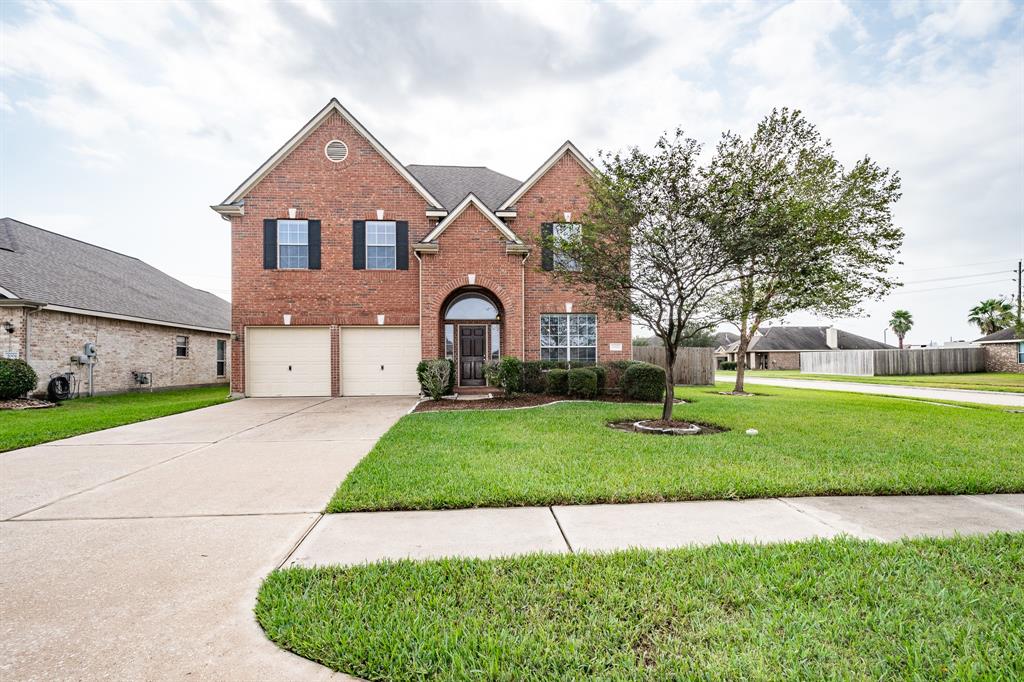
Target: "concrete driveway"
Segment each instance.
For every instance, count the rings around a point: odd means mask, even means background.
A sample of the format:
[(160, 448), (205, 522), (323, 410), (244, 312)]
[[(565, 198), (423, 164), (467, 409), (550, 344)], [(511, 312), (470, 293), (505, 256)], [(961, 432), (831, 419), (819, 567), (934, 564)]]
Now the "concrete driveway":
[(342, 679), (324, 668), (287, 653), (266, 640), (251, 613), (261, 579), (287, 558), (317, 519), (339, 482), (388, 428), (416, 402), (411, 398), (341, 398), (337, 399), (248, 399), (0, 454), (0, 678), (7, 680), (99, 679), (186, 679), (251, 680)]

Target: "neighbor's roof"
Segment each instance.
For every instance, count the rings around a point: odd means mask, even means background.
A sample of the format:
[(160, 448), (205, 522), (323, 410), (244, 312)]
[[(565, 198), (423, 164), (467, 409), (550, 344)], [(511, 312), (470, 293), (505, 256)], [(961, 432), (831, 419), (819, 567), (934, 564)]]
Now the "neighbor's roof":
[(1024, 340), (1024, 335), (1019, 334), (1014, 328), (1008, 328), (993, 333), (980, 338), (974, 342), (979, 343), (1010, 342)]
[(434, 196), (439, 200), (445, 209), (452, 211), (470, 192), (493, 211), (521, 185), (520, 181), (482, 166), (419, 165), (413, 164), (405, 167)]
[(14, 298), (48, 305), (190, 327), (230, 331), (230, 303), (210, 293), (193, 288), (138, 259), (4, 217), (0, 222), (0, 289), (7, 290), (0, 298)]
[[(829, 327), (786, 327), (771, 327), (753, 339), (748, 347), (748, 351), (770, 352), (775, 351), (797, 351), (834, 350), (826, 344), (826, 331)], [(838, 329), (838, 350), (848, 350), (892, 349), (893, 346)], [(733, 353), (737, 350), (738, 342), (729, 346), (728, 351)]]

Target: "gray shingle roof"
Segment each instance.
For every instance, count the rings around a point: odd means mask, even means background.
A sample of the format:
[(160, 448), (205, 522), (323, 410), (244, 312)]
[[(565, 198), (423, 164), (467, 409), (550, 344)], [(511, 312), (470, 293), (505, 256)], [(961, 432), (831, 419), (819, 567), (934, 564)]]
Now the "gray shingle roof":
[(230, 330), (230, 303), (210, 293), (190, 287), (138, 259), (23, 223), (9, 217), (0, 220), (0, 286), (22, 299), (42, 303), (192, 326)]
[(999, 342), (1003, 341), (1010, 342), (1023, 338), (1024, 338), (1024, 335), (1019, 334), (1013, 327), (1001, 330), (975, 340), (975, 342)]
[(443, 204), (446, 209), (452, 210), (471, 192), (493, 211), (523, 183), (515, 179), (484, 167), (429, 165), (412, 164), (405, 167), (427, 190)]
[[(760, 352), (779, 351), (791, 351), (832, 350), (826, 343), (826, 331), (829, 327), (770, 327), (752, 341), (747, 350)], [(838, 329), (838, 349), (849, 350), (891, 349), (893, 346)], [(738, 344), (734, 343), (728, 350), (734, 351)]]

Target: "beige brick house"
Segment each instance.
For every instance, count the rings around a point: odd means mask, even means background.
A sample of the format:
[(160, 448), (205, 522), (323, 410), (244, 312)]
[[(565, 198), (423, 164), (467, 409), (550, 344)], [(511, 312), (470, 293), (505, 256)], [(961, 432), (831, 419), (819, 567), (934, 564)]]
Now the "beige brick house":
[[(134, 389), (163, 388), (227, 383), (230, 372), (230, 304), (217, 296), (191, 287), (137, 259), (8, 218), (0, 219), (0, 357), (26, 359), (40, 378), (34, 393), (45, 393), (52, 375), (72, 373), (80, 394), (125, 392)], [(87, 343), (93, 345), (95, 358), (82, 358)]]
[(1001, 372), (1024, 373), (1024, 334), (1020, 334), (1014, 328), (1007, 328), (976, 340), (985, 350), (986, 371), (993, 372)]

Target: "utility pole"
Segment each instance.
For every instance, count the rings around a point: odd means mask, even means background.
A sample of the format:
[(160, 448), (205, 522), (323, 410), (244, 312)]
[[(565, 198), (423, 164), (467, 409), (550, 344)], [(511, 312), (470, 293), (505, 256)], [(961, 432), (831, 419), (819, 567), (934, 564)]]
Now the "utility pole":
[(1017, 281), (1018, 285), (1017, 298), (1017, 319), (1018, 325), (1024, 324), (1024, 317), (1022, 317), (1022, 264), (1024, 261), (1020, 260), (1018, 262), (1018, 274)]

